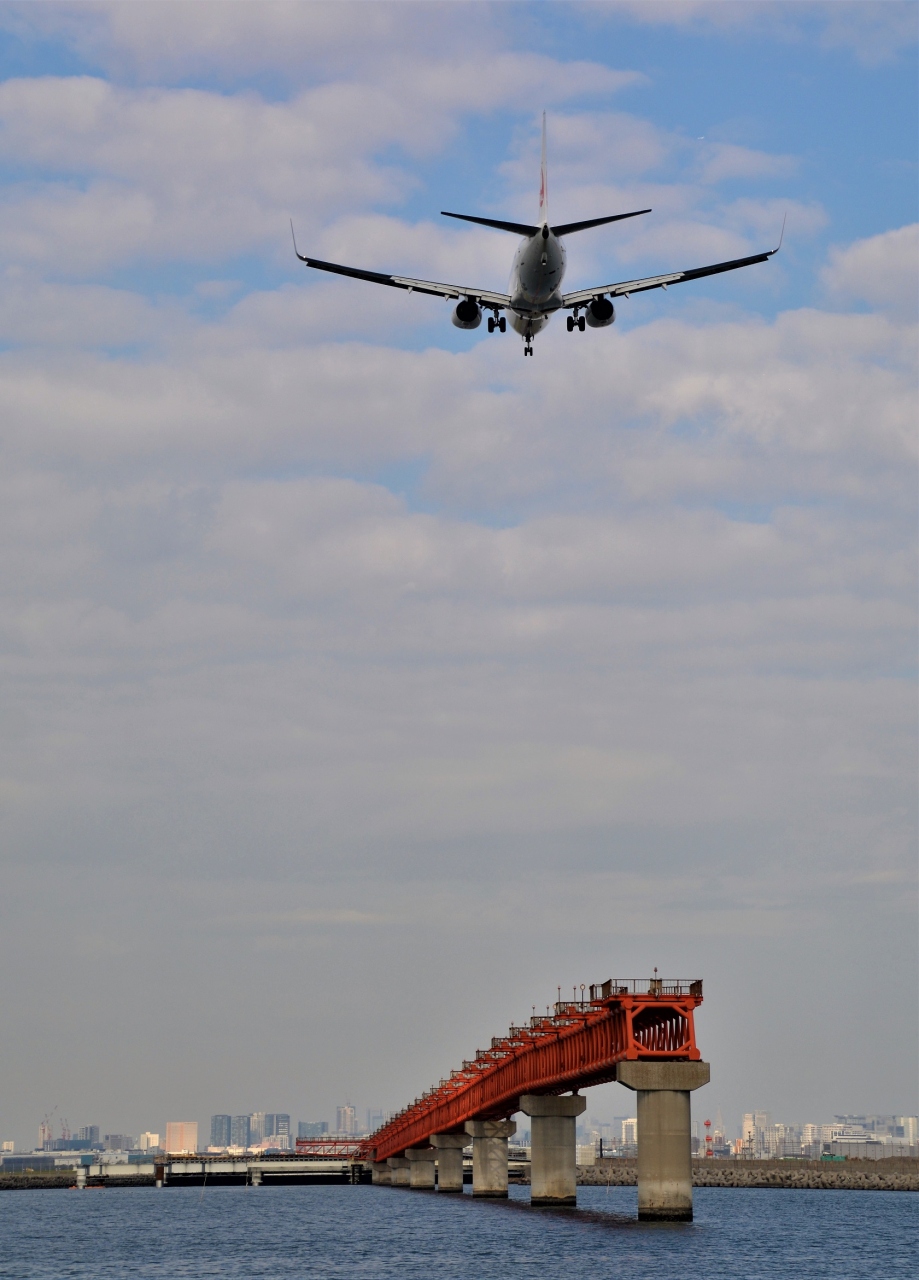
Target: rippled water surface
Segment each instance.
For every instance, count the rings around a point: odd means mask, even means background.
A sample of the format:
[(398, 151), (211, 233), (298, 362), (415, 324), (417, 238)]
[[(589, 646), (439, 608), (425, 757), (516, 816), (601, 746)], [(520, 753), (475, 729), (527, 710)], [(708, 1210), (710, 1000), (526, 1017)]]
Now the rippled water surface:
[(311, 1187), (138, 1189), (0, 1192), (0, 1277), (22, 1280), (73, 1277), (239, 1278), (268, 1277), (364, 1280), (516, 1277), (561, 1280), (611, 1277), (648, 1278), (789, 1277), (889, 1280), (916, 1276), (917, 1195), (902, 1193), (721, 1189), (696, 1189), (693, 1224), (639, 1225), (635, 1188), (580, 1187), (577, 1210), (531, 1209), (526, 1188), (514, 1188), (508, 1202), (490, 1202), (389, 1188), (315, 1185)]

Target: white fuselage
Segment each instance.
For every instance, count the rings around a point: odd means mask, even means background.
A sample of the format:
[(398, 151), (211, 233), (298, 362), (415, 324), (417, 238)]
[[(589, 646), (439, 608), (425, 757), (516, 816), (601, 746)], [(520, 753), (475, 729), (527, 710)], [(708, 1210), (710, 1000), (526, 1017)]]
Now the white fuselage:
[(508, 288), (510, 299), (510, 323), (514, 330), (525, 337), (534, 335), (544, 328), (551, 314), (562, 305), (560, 289), (565, 270), (566, 254), (562, 243), (544, 223), (537, 235), (525, 238), (520, 244), (516, 252)]

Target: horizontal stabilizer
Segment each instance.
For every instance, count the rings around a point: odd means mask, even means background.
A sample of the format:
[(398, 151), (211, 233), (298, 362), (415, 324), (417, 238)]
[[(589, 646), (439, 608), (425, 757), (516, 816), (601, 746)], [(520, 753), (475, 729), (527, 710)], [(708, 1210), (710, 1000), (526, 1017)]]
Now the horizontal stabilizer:
[(637, 211), (555, 226), (551, 230), (558, 237), (609, 223), (650, 213), (652, 209), (645, 209)]
[(474, 216), (457, 214), (441, 210), (443, 216), (447, 216), (497, 229), (507, 231), (521, 236), (532, 237), (538, 233), (539, 228), (535, 226)]

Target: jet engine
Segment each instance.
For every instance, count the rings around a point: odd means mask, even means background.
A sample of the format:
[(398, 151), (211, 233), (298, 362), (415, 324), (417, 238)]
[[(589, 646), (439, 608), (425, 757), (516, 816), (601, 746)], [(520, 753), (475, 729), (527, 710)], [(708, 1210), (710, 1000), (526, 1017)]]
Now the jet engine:
[(585, 318), (588, 326), (594, 328), (606, 327), (615, 321), (615, 310), (611, 301), (605, 296), (593, 299), (586, 309)]
[(471, 330), (480, 326), (482, 319), (482, 310), (476, 302), (468, 298), (460, 301), (453, 312), (452, 319), (454, 326), (464, 330)]

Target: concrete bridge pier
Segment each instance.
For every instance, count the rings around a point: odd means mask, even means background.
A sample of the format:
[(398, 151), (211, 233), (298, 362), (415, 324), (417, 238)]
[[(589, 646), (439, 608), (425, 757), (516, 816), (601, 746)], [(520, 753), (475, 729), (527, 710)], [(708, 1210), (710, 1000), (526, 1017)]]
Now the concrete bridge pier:
[(523, 1095), (520, 1099), (520, 1109), (531, 1118), (531, 1204), (566, 1206), (576, 1204), (577, 1169), (576, 1164), (576, 1117), (583, 1113), (587, 1104), (586, 1098), (576, 1094), (568, 1096), (547, 1096)]
[(402, 1157), (390, 1157), (387, 1161), (391, 1175), (391, 1186), (409, 1187), (410, 1174), (410, 1161)]
[(692, 1185), (690, 1092), (710, 1082), (710, 1064), (703, 1062), (622, 1061), (617, 1066), (617, 1082), (637, 1092), (637, 1146), (638, 1215), (640, 1220), (692, 1220)]
[(508, 1138), (516, 1133), (516, 1124), (512, 1121), (487, 1121), (467, 1121), (465, 1125), (466, 1133), (473, 1138), (473, 1196), (504, 1198), (508, 1197)]
[(373, 1185), (391, 1185), (391, 1170), (387, 1162), (374, 1162), (371, 1167), (371, 1180)]
[(409, 1186), (413, 1189), (435, 1190), (435, 1161), (438, 1153), (432, 1148), (410, 1148), (405, 1151), (405, 1156), (409, 1163)]
[(463, 1149), (468, 1143), (468, 1134), (435, 1134), (429, 1139), (436, 1150), (437, 1160), (437, 1188), (439, 1192), (463, 1193)]

